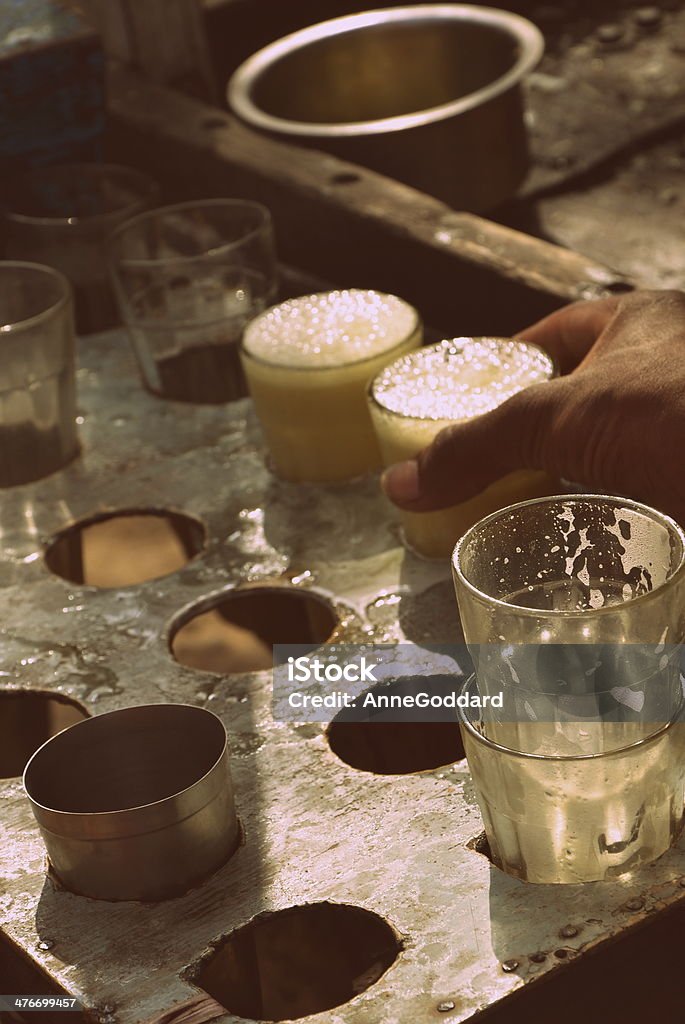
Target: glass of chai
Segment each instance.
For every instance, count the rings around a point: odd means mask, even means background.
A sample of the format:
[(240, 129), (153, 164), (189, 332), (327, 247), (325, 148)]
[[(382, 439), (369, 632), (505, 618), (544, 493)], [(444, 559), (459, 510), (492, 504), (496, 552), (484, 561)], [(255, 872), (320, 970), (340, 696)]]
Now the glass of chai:
[(367, 383), (385, 364), (422, 344), (422, 324), (415, 309), (399, 298), (374, 291), (353, 289), (309, 295), (289, 300), (256, 317), (246, 329), (242, 347), (243, 367), (276, 473), (287, 480), (302, 482), (336, 482), (352, 479), (381, 466), (381, 457), (366, 402)]
[(205, 404), (220, 404), (246, 396), (247, 391), (239, 356), (239, 344), (246, 324), (274, 301), (277, 288), (277, 269), (271, 217), (267, 209), (258, 203), (240, 200), (216, 199), (186, 202), (146, 212), (125, 222), (110, 238), (109, 248), (111, 272), (122, 317), (127, 327), (146, 388), (162, 398)]
[(4, 261), (0, 263), (0, 487), (16, 486), (37, 480), (62, 468), (75, 457), (79, 449), (76, 422), (75, 346), (71, 286), (63, 275), (50, 267), (31, 263)]
[[(376, 376), (369, 389), (369, 405), (385, 466), (413, 458), (446, 426), (473, 418), (491, 410), (527, 386), (553, 378), (555, 371), (552, 359), (539, 348), (524, 341), (492, 337), (462, 338), (443, 341), (397, 359)], [(559, 488), (544, 473), (525, 470), (509, 474), (467, 501), (440, 511), (419, 513), (401, 512), (406, 544), (418, 554), (428, 557), (448, 557), (459, 537), (483, 516), (515, 501), (553, 492)]]
[(510, 874), (539, 883), (594, 881), (614, 877), (661, 856), (675, 840), (682, 826), (685, 776), (685, 730), (680, 669), (685, 607), (685, 535), (676, 523), (651, 508), (623, 498), (600, 495), (561, 495), (517, 504), (486, 517), (461, 538), (453, 555), (453, 572), (462, 625), (476, 671), (469, 688), (481, 697), (501, 694), (500, 708), (471, 706), (461, 711), (464, 744), (494, 862)]

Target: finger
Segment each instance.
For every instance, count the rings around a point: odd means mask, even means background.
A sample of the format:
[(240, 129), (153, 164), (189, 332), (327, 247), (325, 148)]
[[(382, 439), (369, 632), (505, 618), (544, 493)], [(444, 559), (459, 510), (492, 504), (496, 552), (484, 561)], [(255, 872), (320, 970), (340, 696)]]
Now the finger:
[(381, 483), (386, 494), (397, 506), (413, 511), (428, 511), (450, 506), (469, 499), (508, 473), (520, 468), (545, 469), (543, 450), (550, 422), (565, 399), (568, 389), (568, 379), (559, 378), (553, 381), (531, 386), (490, 412), (465, 422), (451, 425), (440, 432), (431, 445), (418, 454), (417, 458), (391, 466), (384, 472)]
[(537, 323), (519, 332), (517, 336), (540, 346), (554, 358), (561, 374), (566, 374), (572, 371), (584, 358), (615, 315), (619, 306), (619, 300), (616, 296), (600, 300), (575, 303), (556, 311)]

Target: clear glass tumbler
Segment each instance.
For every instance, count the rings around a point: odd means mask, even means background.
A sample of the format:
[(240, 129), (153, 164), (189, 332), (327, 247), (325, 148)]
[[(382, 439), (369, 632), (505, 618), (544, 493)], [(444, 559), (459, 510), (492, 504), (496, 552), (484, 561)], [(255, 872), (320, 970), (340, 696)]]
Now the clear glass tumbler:
[[(509, 874), (534, 883), (580, 883), (614, 878), (656, 859), (669, 848), (681, 832), (685, 797), (685, 725), (679, 715), (648, 737), (624, 737), (623, 745), (598, 753), (571, 756), (553, 752), (532, 754), (492, 740), (476, 708), (460, 708), (464, 748), (477, 794), (493, 862)], [(467, 685), (467, 692), (477, 695), (474, 678)]]
[(594, 643), (680, 644), (685, 628), (685, 533), (672, 519), (649, 507), (629, 499), (604, 495), (576, 494), (533, 499), (501, 509), (478, 522), (460, 540), (453, 551), (453, 576), (467, 644), (575, 644)]
[(464, 634), (475, 664), (474, 688), (481, 702), (477, 719), (463, 719), (469, 762), (496, 862), (513, 873), (539, 881), (588, 881), (624, 871), (663, 853), (678, 832), (682, 818), (682, 688), (679, 668), (685, 616), (685, 535), (677, 524), (654, 509), (623, 498), (600, 495), (565, 495), (519, 503), (488, 516), (466, 533), (454, 549), (453, 572)]
[(238, 349), (245, 325), (276, 298), (277, 269), (271, 217), (267, 209), (254, 201), (216, 199), (187, 202), (154, 210), (129, 220), (116, 231), (110, 240), (110, 265), (121, 314), (128, 328), (145, 386), (163, 398), (200, 403), (224, 403), (247, 395)]
[(106, 164), (68, 164), (36, 168), (17, 181), (5, 203), (6, 255), (14, 259), (35, 261), (55, 267), (68, 277), (74, 289), (77, 331), (83, 333), (106, 329), (119, 321), (109, 279), (106, 248), (107, 237), (122, 222), (156, 203), (158, 196), (158, 186), (143, 173), (128, 167)]
[(503, 694), (503, 708), (488, 711), (493, 723), (515, 724), (519, 731), (519, 749), (536, 750), (531, 741), (540, 734), (534, 729), (530, 741), (523, 739), (529, 722), (554, 722), (560, 743), (562, 736), (578, 753), (604, 748), (604, 730), (586, 728), (591, 722), (641, 723), (646, 735), (670, 719), (681, 703), (680, 654), (685, 626), (685, 534), (675, 522), (653, 509), (627, 499), (602, 495), (564, 495), (521, 503), (499, 511), (477, 523), (458, 543), (453, 554), (453, 575), (465, 639), (473, 657), (478, 685), (483, 694)]
[(5, 487), (23, 484), (39, 479), (63, 467), (77, 454), (75, 355), (71, 290), (69, 283), (62, 274), (48, 267), (23, 262), (1, 261), (0, 270), (0, 486)]

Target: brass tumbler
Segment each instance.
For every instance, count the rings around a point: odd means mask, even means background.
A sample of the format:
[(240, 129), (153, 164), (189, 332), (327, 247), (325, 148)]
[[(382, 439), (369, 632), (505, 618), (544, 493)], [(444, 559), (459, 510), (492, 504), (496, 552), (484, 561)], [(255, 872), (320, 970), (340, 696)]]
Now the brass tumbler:
[(80, 722), (49, 740), (33, 755), (24, 772), (24, 786), (40, 828), (55, 875), (72, 892), (103, 900), (158, 900), (181, 894), (222, 865), (233, 853), (240, 840), (229, 767), (227, 737), (223, 723), (213, 713), (191, 705), (155, 704), (115, 711)]

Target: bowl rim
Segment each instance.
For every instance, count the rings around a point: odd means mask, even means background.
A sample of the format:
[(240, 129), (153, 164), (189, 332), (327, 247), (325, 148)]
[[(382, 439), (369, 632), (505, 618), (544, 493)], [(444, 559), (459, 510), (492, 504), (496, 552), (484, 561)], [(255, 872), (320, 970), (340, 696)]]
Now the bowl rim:
[[(537, 65), (544, 51), (544, 39), (539, 29), (527, 19), (514, 13), (490, 7), (464, 4), (426, 4), (368, 11), (327, 20), (289, 34), (269, 44), (252, 55), (238, 67), (229, 80), (227, 87), (228, 104), (238, 116), (252, 126), (283, 135), (319, 138), (369, 136), (421, 127), (448, 119), (471, 110), (509, 90)], [(414, 112), (366, 121), (328, 123), (298, 121), (269, 114), (260, 108), (252, 98), (254, 85), (264, 71), (288, 55), (322, 40), (384, 24), (439, 20), (475, 23), (507, 32), (520, 43), (520, 51), (513, 65), (503, 75), (481, 88), (449, 102)]]

